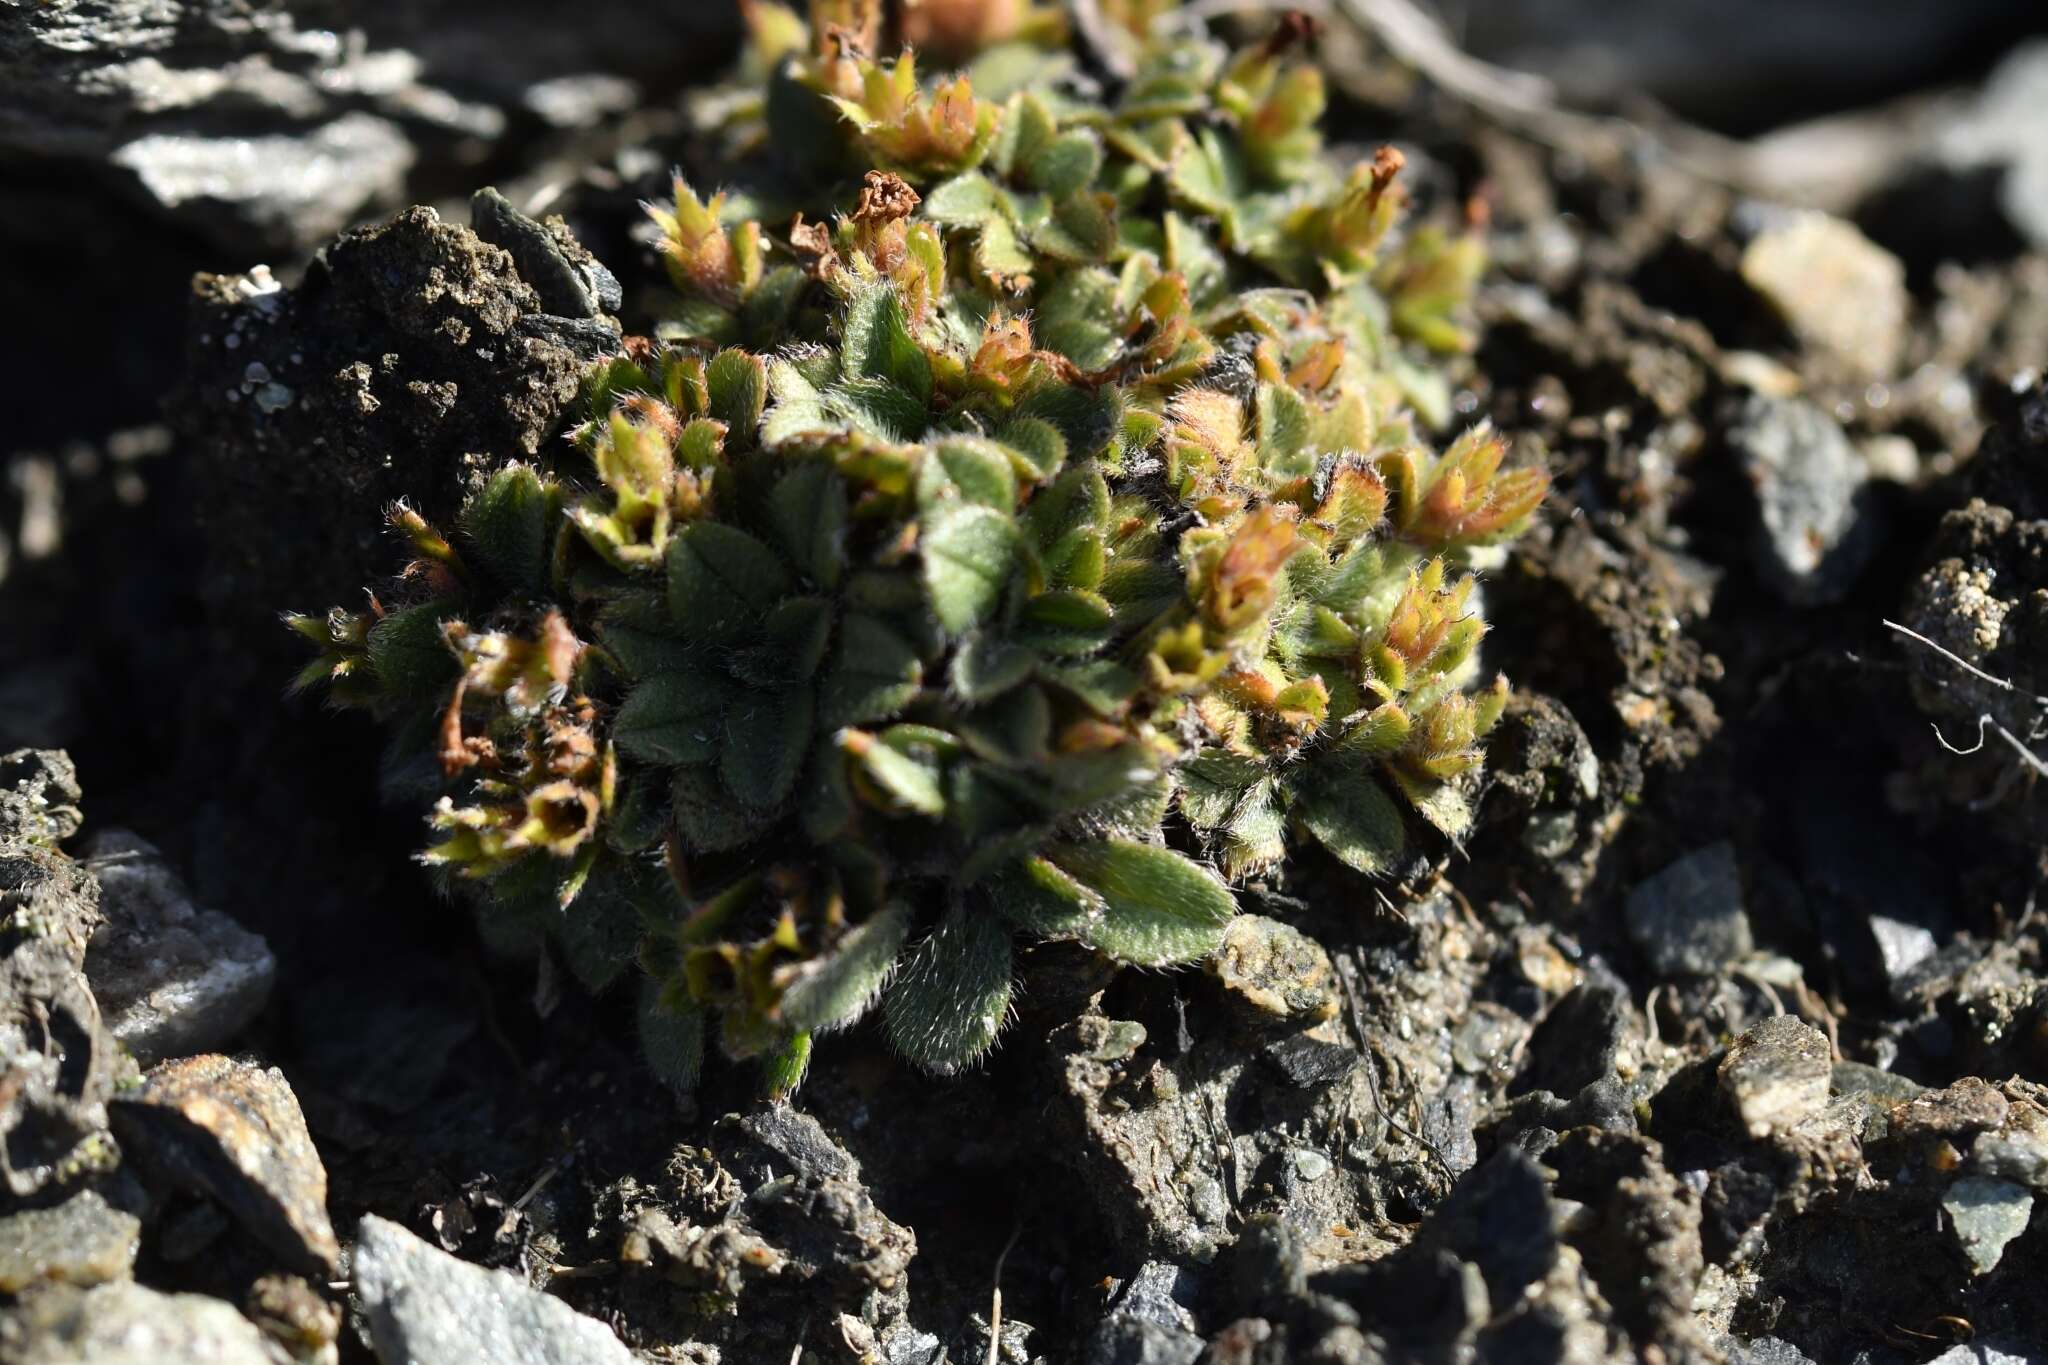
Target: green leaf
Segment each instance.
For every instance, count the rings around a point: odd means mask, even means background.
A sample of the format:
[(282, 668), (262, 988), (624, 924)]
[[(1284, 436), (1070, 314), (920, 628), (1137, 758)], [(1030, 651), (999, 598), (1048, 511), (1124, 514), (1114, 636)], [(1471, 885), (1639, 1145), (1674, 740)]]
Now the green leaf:
[(1015, 574), (1021, 539), (1018, 527), (1010, 517), (990, 508), (963, 503), (946, 503), (926, 514), (921, 541), (925, 579), (933, 610), (944, 629), (956, 634), (982, 621), (994, 611)]
[(1257, 397), (1258, 444), (1261, 463), (1274, 476), (1285, 479), (1302, 477), (1314, 471), (1314, 452), (1309, 445), (1311, 417), (1306, 402), (1292, 389), (1283, 385), (1267, 383), (1259, 385)]
[(1025, 182), (1032, 188), (1057, 198), (1078, 193), (1092, 185), (1103, 164), (1103, 150), (1099, 139), (1088, 129), (1073, 129), (1053, 137), (1031, 153), (1023, 168)]
[(877, 616), (856, 612), (847, 614), (840, 623), (837, 654), (822, 683), (820, 729), (827, 730), (891, 718), (910, 702), (922, 684), (922, 665), (913, 646)]
[(727, 788), (743, 802), (762, 808), (774, 808), (791, 794), (811, 747), (814, 699), (810, 686), (796, 686), (777, 690), (744, 692), (735, 697), (727, 710), (724, 743), (719, 756), (719, 772)]
[(1103, 913), (1103, 899), (1043, 857), (1028, 857), (1004, 867), (984, 883), (991, 903), (1013, 926), (1042, 939), (1076, 938)]
[(1215, 875), (1170, 849), (1119, 839), (1050, 845), (1046, 858), (1103, 900), (1104, 914), (1081, 934), (1082, 940), (1113, 957), (1140, 965), (1163, 966), (1207, 956), (1220, 944), (1223, 926), (1236, 911), (1234, 898)]
[(1088, 268), (1067, 271), (1039, 298), (1034, 330), (1041, 346), (1069, 358), (1082, 372), (1093, 373), (1106, 369), (1122, 350), (1122, 339), (1115, 325), (1117, 286), (1115, 277), (1100, 269)]
[(822, 588), (835, 588), (843, 570), (848, 501), (845, 479), (822, 461), (810, 460), (799, 464), (778, 481), (769, 497), (769, 515), (778, 546), (803, 575)]
[(639, 1033), (643, 1055), (657, 1079), (681, 1096), (692, 1091), (701, 1072), (705, 1039), (704, 1016), (699, 1009), (674, 999), (651, 977), (641, 984), (638, 1013)]
[(516, 592), (539, 594), (546, 591), (553, 526), (550, 519), (556, 503), (553, 492), (530, 466), (516, 463), (499, 470), (463, 509), (460, 520), (463, 530), (474, 549), (476, 560), (497, 584)]
[(752, 658), (749, 673), (767, 683), (811, 678), (822, 662), (833, 631), (832, 604), (824, 597), (806, 596), (787, 599), (773, 608), (763, 624), (764, 642)]
[(1111, 659), (1097, 659), (1067, 664), (1049, 664), (1040, 669), (1044, 677), (1072, 694), (1100, 716), (1113, 717), (1136, 696), (1140, 686), (1140, 678), (1135, 671)]
[[(942, 771), (937, 761), (923, 746), (903, 742), (891, 743), (887, 732), (867, 745), (854, 756), (861, 769), (888, 797), (911, 811), (935, 819), (945, 814), (946, 802), (941, 782)], [(899, 726), (891, 729), (900, 732), (907, 728)]]
[(946, 226), (965, 227), (979, 226), (989, 219), (1005, 213), (1007, 196), (982, 173), (974, 170), (955, 177), (935, 187), (925, 196), (921, 208), (922, 216)]
[(696, 671), (656, 673), (630, 692), (613, 720), (612, 737), (622, 753), (646, 763), (669, 766), (709, 761), (717, 752), (723, 714), (729, 697), (729, 686), (716, 674)]
[(1115, 621), (1114, 608), (1106, 599), (1094, 592), (1068, 589), (1043, 592), (1030, 597), (1023, 606), (1023, 620), (1032, 626), (1049, 631), (1091, 634), (1107, 631)]
[(878, 379), (914, 398), (921, 408), (929, 402), (932, 386), (929, 360), (910, 333), (899, 296), (891, 285), (879, 284), (862, 289), (848, 303), (842, 325), (842, 372), (847, 379)]
[(1347, 866), (1372, 877), (1390, 872), (1406, 841), (1400, 809), (1371, 769), (1349, 762), (1319, 763), (1297, 794), (1293, 812), (1317, 841)]
[(698, 853), (716, 853), (736, 848), (761, 835), (769, 818), (768, 814), (741, 804), (722, 784), (707, 766), (678, 767), (670, 791), (677, 827), (690, 851)]
[(890, 975), (909, 930), (911, 917), (908, 906), (894, 901), (866, 921), (847, 932), (829, 954), (811, 963), (802, 975), (783, 992), (779, 1017), (790, 1027), (811, 1032), (825, 1032), (847, 1027), (857, 1021), (877, 999)]
[(1012, 463), (1023, 465), (1017, 471), (1020, 477), (1035, 480), (1051, 476), (1064, 462), (1067, 454), (1065, 438), (1056, 427), (1043, 419), (1025, 416), (1013, 419), (996, 434), (995, 440), (1012, 454)]
[(1182, 812), (1197, 830), (1208, 834), (1225, 828), (1253, 787), (1270, 780), (1266, 765), (1260, 759), (1217, 748), (1205, 748), (1178, 769), (1178, 795)]
[(770, 1101), (780, 1102), (792, 1095), (807, 1075), (813, 1051), (813, 1041), (809, 1032), (796, 1032), (771, 1050), (762, 1063), (764, 1088)]
[(1010, 1002), (1013, 950), (1009, 932), (997, 916), (956, 907), (948, 911), (934, 932), (914, 949), (904, 970), (888, 990), (886, 1001), (888, 1034), (896, 1048), (911, 1062), (941, 1074), (951, 1074), (979, 1059), (993, 1044), (1007, 1017)]
[(765, 362), (759, 357), (734, 349), (725, 349), (715, 355), (706, 367), (705, 380), (711, 416), (727, 424), (729, 441), (735, 446), (752, 445), (760, 420), (767, 391)]
[(680, 628), (693, 637), (715, 641), (729, 640), (747, 631), (789, 588), (789, 575), (781, 559), (765, 544), (735, 527), (716, 522), (694, 522), (675, 535), (667, 553), (669, 610)]
[(462, 671), (458, 662), (443, 640), (442, 625), (457, 613), (458, 604), (449, 599), (437, 599), (392, 611), (370, 628), (366, 640), (366, 653), (380, 688), (390, 699), (406, 701), (440, 701)]
[(1007, 455), (989, 441), (973, 438), (953, 438), (940, 441), (927, 457), (920, 471), (920, 504), (927, 509), (948, 495), (1007, 513), (1016, 506), (1017, 497), (1017, 476)]
[(948, 676), (952, 689), (965, 701), (979, 703), (1023, 682), (1031, 674), (1037, 659), (1033, 653), (1010, 642), (986, 635), (976, 635), (964, 640), (954, 654)]

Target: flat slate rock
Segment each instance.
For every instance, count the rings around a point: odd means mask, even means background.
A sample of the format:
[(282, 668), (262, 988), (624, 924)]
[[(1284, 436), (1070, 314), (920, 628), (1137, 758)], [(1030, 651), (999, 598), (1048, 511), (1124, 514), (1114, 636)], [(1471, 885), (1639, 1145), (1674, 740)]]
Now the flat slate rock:
[(384, 1365), (471, 1365), (479, 1360), (501, 1365), (633, 1365), (635, 1357), (606, 1326), (501, 1270), (490, 1270), (458, 1260), (386, 1220), (370, 1215), (361, 1220), (353, 1261), (354, 1285), (373, 1349)]
[(0, 1361), (7, 1365), (277, 1365), (278, 1358), (259, 1329), (226, 1302), (201, 1294), (165, 1294), (127, 1281), (83, 1289), (58, 1285), (26, 1297), (14, 1311), (0, 1316)]
[(264, 1007), (276, 978), (276, 961), (267, 943), (221, 912), (197, 908), (177, 874), (154, 846), (125, 830), (107, 830), (89, 839), (80, 856), (99, 881), (104, 920), (89, 944), (84, 968), (109, 1030), (145, 1066), (169, 1058), (216, 1050), (246, 1027)]
[(0, 1293), (17, 1294), (38, 1283), (56, 1282), (85, 1287), (129, 1278), (139, 1246), (140, 1223), (136, 1216), (109, 1206), (97, 1192), (87, 1190), (54, 1207), (21, 1211), (0, 1219)]
[(110, 1106), (115, 1131), (124, 1147), (177, 1183), (212, 1198), (290, 1268), (315, 1277), (330, 1277), (338, 1270), (339, 1246), (326, 1209), (327, 1175), (294, 1095), (280, 1072), (219, 1055), (203, 1055), (165, 1063), (151, 1070), (138, 1090), (118, 1097)]

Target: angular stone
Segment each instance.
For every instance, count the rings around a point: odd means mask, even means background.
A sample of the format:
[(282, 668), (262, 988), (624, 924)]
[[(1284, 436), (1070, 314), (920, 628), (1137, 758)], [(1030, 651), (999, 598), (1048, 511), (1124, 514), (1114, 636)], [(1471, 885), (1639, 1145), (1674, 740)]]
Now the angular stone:
[(1805, 345), (1832, 355), (1858, 377), (1881, 380), (1896, 373), (1905, 339), (1909, 304), (1903, 263), (1847, 222), (1819, 213), (1800, 213), (1764, 230), (1751, 241), (1742, 257), (1741, 272), (1746, 282), (1768, 301)]
[(265, 941), (220, 912), (197, 908), (176, 873), (153, 846), (127, 831), (109, 830), (93, 836), (80, 854), (99, 882), (104, 921), (90, 943), (84, 968), (110, 1032), (145, 1066), (167, 1058), (213, 1050), (243, 1030), (261, 1010), (275, 981), (276, 961)]
[(633, 1365), (635, 1358), (608, 1327), (502, 1270), (490, 1270), (463, 1262), (433, 1247), (390, 1221), (369, 1215), (359, 1224), (352, 1274), (372, 1345), (383, 1365), (469, 1365), (480, 1360), (505, 1365)]
[(0, 1316), (0, 1359), (11, 1365), (277, 1365), (278, 1359), (259, 1330), (227, 1303), (201, 1294), (165, 1294), (127, 1281), (84, 1289), (59, 1285), (25, 1298), (13, 1312)]
[(293, 1093), (280, 1072), (215, 1054), (159, 1064), (134, 1092), (121, 1096), (110, 1106), (116, 1133), (126, 1147), (175, 1183), (211, 1197), (289, 1267), (316, 1277), (331, 1277), (338, 1267), (339, 1247), (326, 1210), (327, 1176)]
[(1718, 1067), (1718, 1083), (1749, 1135), (1760, 1139), (1787, 1130), (1821, 1113), (1828, 1101), (1831, 1073), (1831, 1051), (1827, 1039), (1816, 1029), (1790, 1016), (1775, 1016), (1755, 1024), (1732, 1045)]
[(1987, 1275), (1998, 1266), (2007, 1245), (2026, 1230), (2032, 1213), (2034, 1199), (2026, 1188), (2005, 1180), (1968, 1175), (1954, 1182), (1941, 1199), (1948, 1229), (1970, 1263), (1976, 1276)]
[(22, 1211), (0, 1219), (0, 1293), (17, 1294), (37, 1283), (57, 1282), (86, 1287), (129, 1277), (139, 1247), (140, 1221), (130, 1213), (112, 1208), (98, 1193), (87, 1189), (55, 1207)]
[(1755, 492), (1760, 520), (1754, 539), (1754, 554), (1761, 576), (1788, 602), (1797, 606), (1821, 605), (1838, 600), (1848, 592), (1877, 545), (1876, 529), (1865, 514), (1869, 469), (1838, 423), (1810, 401), (1752, 395), (1741, 404), (1726, 436)]
[(1626, 916), (1629, 933), (1659, 976), (1715, 975), (1753, 951), (1754, 944), (1743, 903), (1742, 888), (1733, 846), (1724, 841), (1689, 854), (1638, 886), (1627, 897)]

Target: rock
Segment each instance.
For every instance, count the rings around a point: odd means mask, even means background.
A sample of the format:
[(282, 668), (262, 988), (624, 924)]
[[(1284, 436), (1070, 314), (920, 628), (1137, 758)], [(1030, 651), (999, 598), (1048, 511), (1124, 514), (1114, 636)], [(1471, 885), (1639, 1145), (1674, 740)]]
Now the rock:
[(1818, 1030), (1790, 1016), (1776, 1016), (1759, 1022), (1736, 1040), (1718, 1066), (1717, 1077), (1721, 1092), (1733, 1106), (1742, 1125), (1752, 1137), (1761, 1138), (1787, 1131), (1818, 1115), (1827, 1106), (1832, 1065), (1828, 1041)]
[(162, 1293), (127, 1281), (83, 1289), (60, 1285), (29, 1296), (11, 1313), (0, 1315), (0, 1360), (9, 1365), (279, 1365), (261, 1332), (226, 1302), (205, 1295)]
[(1253, 1029), (1304, 1029), (1336, 1017), (1339, 1001), (1337, 981), (1327, 953), (1313, 940), (1287, 924), (1260, 915), (1240, 914), (1228, 922), (1221, 947), (1211, 960), (1210, 969), (1240, 1019)]
[(1322, 1039), (1306, 1032), (1287, 1036), (1268, 1044), (1260, 1054), (1274, 1070), (1296, 1088), (1310, 1090), (1330, 1085), (1346, 1076), (1360, 1064), (1361, 1057), (1356, 1048), (1346, 1043)]
[(1172, 1069), (1140, 1056), (1105, 1058), (1100, 1043), (1113, 1021), (1089, 1014), (1054, 1032), (1062, 1155), (1078, 1163), (1088, 1194), (1110, 1225), (1114, 1247), (1126, 1254), (1206, 1264), (1230, 1238), (1232, 1214), (1225, 1164), (1235, 1164), (1235, 1152), (1216, 1138), (1216, 1112), (1247, 1064), (1242, 1059), (1185, 1061)]
[(1133, 1317), (1112, 1317), (1104, 1322), (1089, 1339), (1081, 1357), (1083, 1365), (1192, 1365), (1201, 1356), (1204, 1346), (1202, 1338), (1183, 1328)]
[(341, 1310), (304, 1279), (297, 1276), (272, 1274), (257, 1278), (242, 1301), (245, 1315), (301, 1365), (333, 1365), (339, 1358), (337, 1343), (341, 1324)]
[(2040, 1358), (2036, 1343), (2014, 1338), (1994, 1338), (1958, 1345), (1927, 1361), (1927, 1365), (2038, 1365)]
[(1730, 1365), (1817, 1365), (1812, 1359), (1790, 1342), (1774, 1337), (1760, 1337), (1744, 1341), (1731, 1340), (1725, 1344)]
[[(206, 135), (170, 129), (136, 136), (110, 150), (105, 163), (131, 174), (144, 192), (169, 215), (227, 241), (249, 232), (259, 241), (280, 244), (315, 242), (345, 227), (368, 207), (398, 199), (415, 159), (414, 148), (395, 123), (366, 113), (352, 112), (307, 129), (255, 135)], [(279, 175), (281, 165), (293, 166), (294, 175)]]
[(1741, 401), (1726, 436), (1756, 494), (1760, 520), (1754, 543), (1754, 559), (1765, 582), (1796, 607), (1825, 605), (1846, 595), (1876, 547), (1876, 529), (1866, 509), (1869, 468), (1838, 423), (1813, 403), (1802, 399), (1776, 399), (1754, 394)]
[(1741, 881), (1733, 846), (1724, 841), (1689, 854), (1631, 891), (1625, 909), (1629, 933), (1659, 976), (1716, 975), (1754, 950), (1751, 931), (1743, 903)]
[(1986, 81), (1973, 108), (1943, 131), (1937, 148), (1941, 160), (1956, 167), (2003, 167), (1999, 192), (2000, 205), (2013, 228), (2037, 249), (2048, 249), (2048, 42), (2037, 40), (2011, 49)]
[(1639, 1027), (1625, 991), (1610, 982), (1586, 982), (1567, 993), (1547, 1012), (1527, 1041), (1524, 1064), (1509, 1090), (1514, 1095), (1543, 1090), (1568, 1099), (1590, 1086), (1613, 1078), (1621, 1067), (1632, 1061), (1633, 1046)]
[(1904, 345), (1910, 305), (1903, 264), (1848, 222), (1817, 212), (1796, 213), (1758, 233), (1745, 248), (1740, 265), (1743, 279), (1771, 304), (1803, 343), (1834, 358), (1855, 377), (1878, 381), (1896, 374)]
[(1117, 1288), (1108, 1308), (1107, 1317), (1127, 1316), (1195, 1332), (1198, 1323), (1186, 1303), (1196, 1295), (1192, 1278), (1184, 1269), (1169, 1262), (1151, 1260)]
[(1042, 1361), (1043, 1357), (1034, 1355), (1030, 1343), (1037, 1330), (1032, 1325), (1005, 1315), (996, 1334), (999, 1340), (992, 1343), (988, 1318), (978, 1312), (970, 1315), (955, 1337), (948, 1355), (949, 1360), (980, 1363), (994, 1361), (1012, 1365), (1031, 1365), (1035, 1360)]
[[(483, 451), (497, 458), (535, 455), (553, 435), (593, 356), (618, 346), (618, 330), (593, 319), (554, 317), (542, 299), (580, 290), (608, 297), (598, 266), (565, 233), (494, 206), (483, 209), (489, 230), (520, 246), (518, 256), (424, 207), (409, 208), (384, 223), (346, 233), (323, 249), (297, 288), (285, 291), (264, 271), (195, 280), (187, 379), (171, 405), (174, 418), (204, 457), (196, 470), (210, 547), (214, 601), (244, 644), (259, 607), (273, 615), (280, 601), (339, 601), (374, 559), (371, 549), (384, 505), (403, 497), (430, 521), (447, 522), (466, 488), (465, 469)], [(324, 513), (290, 538), (273, 535), (278, 506), (321, 505)], [(521, 278), (520, 258), (542, 275), (538, 283)]]
[(623, 297), (620, 281), (574, 238), (558, 216), (542, 223), (517, 211), (494, 187), (479, 189), (471, 199), (472, 230), (481, 238), (510, 252), (520, 277), (532, 286), (546, 313), (577, 319), (600, 319), (622, 307)]
[(139, 1089), (119, 1097), (111, 1107), (115, 1130), (126, 1147), (173, 1183), (213, 1198), (285, 1265), (316, 1277), (331, 1277), (338, 1270), (339, 1246), (326, 1210), (327, 1176), (296, 1099), (280, 1072), (217, 1055), (203, 1055), (160, 1064), (148, 1073)]
[(1987, 1275), (1998, 1266), (2008, 1244), (2026, 1230), (2031, 1217), (2034, 1199), (2026, 1188), (2001, 1179), (1967, 1175), (1951, 1184), (1941, 1201), (1949, 1231), (1969, 1261), (1975, 1276)]
[[(879, 1331), (908, 1312), (909, 1269), (918, 1252), (915, 1233), (887, 1217), (863, 1183), (860, 1165), (813, 1117), (779, 1105), (744, 1116), (726, 1115), (714, 1128), (713, 1145), (721, 1163), (748, 1187), (747, 1218), (752, 1228), (785, 1262), (775, 1278), (778, 1289), (808, 1306), (836, 1305)], [(750, 1304), (748, 1311), (781, 1311)]]
[(134, 1215), (110, 1207), (97, 1192), (85, 1189), (55, 1207), (27, 1210), (0, 1219), (0, 1292), (17, 1295), (33, 1285), (50, 1281), (85, 1287), (129, 1277), (139, 1246), (140, 1222)]
[(240, 1032), (262, 1010), (274, 982), (277, 964), (266, 943), (224, 914), (195, 907), (181, 880), (153, 846), (127, 831), (110, 830), (94, 835), (80, 854), (99, 882), (104, 920), (90, 944), (84, 968), (110, 1032), (143, 1064), (214, 1049)]
[(60, 750), (20, 749), (0, 757), (0, 838), (50, 847), (75, 835), (83, 821), (79, 803), (83, 795), (70, 756)]
[(90, 939), (100, 923), (99, 888), (86, 871), (54, 846), (54, 840), (76, 829), (78, 789), (68, 758), (57, 752), (19, 751), (0, 760), (0, 1073), (0, 1170), (10, 1194), (24, 1198), (113, 1166), (118, 1152), (107, 1133), (105, 1103), (123, 1066), (80, 969)]
[(606, 1325), (582, 1315), (558, 1299), (534, 1289), (506, 1271), (486, 1269), (455, 1259), (385, 1219), (367, 1214), (359, 1225), (351, 1272), (372, 1347), (385, 1365), (468, 1365), (481, 1359), (511, 1365), (632, 1365), (635, 1358)]

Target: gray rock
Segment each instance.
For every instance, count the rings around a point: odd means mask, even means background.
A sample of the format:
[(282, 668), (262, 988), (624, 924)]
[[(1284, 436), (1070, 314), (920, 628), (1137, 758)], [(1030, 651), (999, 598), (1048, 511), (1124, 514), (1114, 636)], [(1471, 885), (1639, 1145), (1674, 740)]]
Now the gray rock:
[(1926, 1365), (2038, 1365), (2042, 1358), (2038, 1350), (2032, 1343), (2011, 1338), (1993, 1338), (1955, 1346), (1928, 1361)]
[(521, 213), (492, 186), (475, 191), (471, 203), (472, 228), (480, 238), (510, 252), (519, 275), (533, 288), (546, 312), (568, 319), (594, 319), (620, 308), (624, 299), (618, 279), (570, 234), (559, 218), (543, 223)]
[(0, 1292), (16, 1295), (33, 1285), (52, 1281), (85, 1287), (129, 1277), (139, 1245), (140, 1221), (131, 1214), (110, 1207), (98, 1193), (86, 1189), (58, 1206), (22, 1211), (0, 1219)]
[(369, 1214), (359, 1226), (353, 1261), (353, 1281), (373, 1348), (384, 1365), (468, 1365), (482, 1359), (505, 1365), (631, 1365), (635, 1358), (608, 1327), (501, 1270), (489, 1270), (457, 1260), (390, 1222)]
[(2048, 249), (2048, 41), (2037, 40), (2012, 50), (1988, 78), (1974, 107), (1942, 133), (1938, 154), (1949, 164), (1965, 167), (1994, 165), (2005, 167), (1999, 200), (2011, 225), (2038, 249)]
[(1730, 1048), (1718, 1067), (1718, 1083), (1747, 1132), (1757, 1139), (1788, 1130), (1822, 1113), (1828, 1102), (1831, 1073), (1830, 1046), (1820, 1031), (1788, 1015), (1762, 1020), (1742, 1035)]
[(1730, 1339), (1723, 1344), (1731, 1365), (1815, 1365), (1812, 1359), (1790, 1342), (1774, 1337), (1762, 1337), (1744, 1341)]
[(1967, 1176), (1953, 1182), (1941, 1200), (1949, 1230), (1971, 1265), (1975, 1275), (1989, 1274), (1999, 1264), (2007, 1245), (2025, 1231), (2032, 1215), (2033, 1197), (2026, 1188), (2008, 1181), (1980, 1176)]
[(1876, 545), (1875, 529), (1865, 510), (1868, 467), (1838, 423), (1810, 401), (1751, 395), (1741, 403), (1727, 437), (1756, 494), (1760, 518), (1753, 554), (1763, 579), (1788, 602), (1801, 607), (1839, 601), (1850, 589)]
[(1189, 1272), (1169, 1262), (1149, 1261), (1118, 1288), (1110, 1304), (1108, 1317), (1127, 1316), (1192, 1331), (1198, 1330), (1198, 1323), (1185, 1302), (1194, 1296)]
[(1660, 976), (1715, 975), (1754, 950), (1750, 927), (1743, 905), (1741, 881), (1732, 845), (1724, 841), (1693, 852), (1635, 888), (1627, 898), (1626, 915), (1629, 934)]
[(920, 1331), (905, 1323), (897, 1323), (880, 1333), (878, 1343), (884, 1365), (938, 1365), (945, 1355), (943, 1344), (936, 1335)]
[(1870, 916), (1870, 932), (1888, 982), (1896, 984), (1935, 953), (1938, 946), (1933, 932), (1926, 926), (1880, 914)]
[(100, 924), (99, 888), (86, 871), (54, 846), (55, 840), (76, 829), (78, 788), (67, 757), (60, 753), (22, 750), (0, 759), (0, 941), (0, 1073), (8, 1080), (0, 1095), (0, 1173), (10, 1194), (23, 1198), (113, 1166), (118, 1151), (107, 1134), (106, 1104), (122, 1063), (80, 969), (89, 940)]
[(203, 1055), (161, 1064), (148, 1073), (142, 1085), (110, 1105), (114, 1129), (126, 1147), (167, 1180), (215, 1199), (255, 1238), (290, 1267), (316, 1277), (331, 1277), (339, 1265), (339, 1246), (326, 1210), (327, 1177), (294, 1095), (279, 1071), (217, 1055)]
[(1205, 1347), (1202, 1338), (1183, 1328), (1134, 1317), (1112, 1317), (1104, 1322), (1089, 1339), (1082, 1356), (1083, 1365), (1193, 1365)]
[(127, 1281), (83, 1289), (59, 1285), (27, 1297), (14, 1312), (0, 1316), (0, 1359), (11, 1365), (276, 1365), (279, 1359), (260, 1331), (229, 1304), (201, 1294), (165, 1294)]
[(1745, 248), (1741, 263), (1742, 277), (1782, 316), (1795, 335), (1810, 348), (1829, 355), (1855, 377), (1871, 380), (1887, 379), (1897, 371), (1906, 336), (1909, 304), (1903, 264), (1848, 222), (1814, 211), (1786, 216), (1758, 233)]
[(264, 1007), (275, 980), (276, 962), (265, 941), (220, 912), (196, 908), (180, 878), (152, 845), (127, 831), (111, 830), (96, 834), (82, 849), (82, 859), (99, 881), (104, 919), (89, 946), (84, 968), (110, 1032), (144, 1065), (217, 1048), (244, 1029)]
[[(266, 242), (317, 241), (347, 226), (368, 207), (400, 198), (415, 157), (415, 148), (395, 123), (373, 115), (354, 111), (309, 129), (256, 135), (203, 135), (172, 129), (140, 135), (111, 150), (107, 163), (131, 173), (142, 189), (169, 214), (225, 240), (251, 230)], [(279, 174), (282, 166), (292, 167), (292, 175)]]

